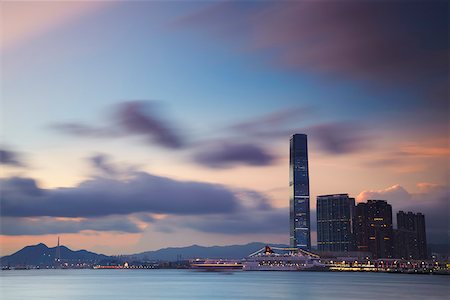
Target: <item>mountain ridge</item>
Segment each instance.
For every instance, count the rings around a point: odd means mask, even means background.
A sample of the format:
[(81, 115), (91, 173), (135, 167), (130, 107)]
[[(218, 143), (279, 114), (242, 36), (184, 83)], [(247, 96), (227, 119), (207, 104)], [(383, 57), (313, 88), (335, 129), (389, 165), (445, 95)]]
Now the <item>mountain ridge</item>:
[[(0, 264), (3, 266), (25, 266), (29, 265), (38, 266), (50, 266), (55, 265), (56, 253), (57, 246), (51, 248), (43, 243), (38, 243), (40, 244), (26, 246), (23, 248), (12, 254), (4, 256), (0, 258)], [(80, 263), (78, 262), (94, 263), (109, 258), (109, 256), (103, 254), (99, 254), (85, 250), (78, 250), (74, 251), (65, 246), (61, 245), (60, 248), (60, 257), (63, 262)]]
[[(116, 256), (111, 256), (100, 254), (85, 250), (72, 250), (65, 246), (60, 245), (61, 261), (64, 262), (79, 263), (83, 262), (92, 264), (118, 258), (130, 260), (151, 261), (174, 261), (198, 258), (212, 258), (239, 259), (245, 257), (267, 245), (267, 243), (257, 242), (253, 242), (245, 244), (238, 244), (222, 246), (203, 246), (195, 244), (190, 246), (180, 247), (169, 247), (132, 254)], [(50, 266), (55, 265), (56, 253), (56, 247), (49, 247), (43, 243), (26, 246), (14, 253), (1, 257), (0, 262), (1, 266), (24, 266), (28, 265), (39, 266)], [(277, 244), (269, 244), (273, 246), (284, 247), (286, 245)]]
[(183, 259), (204, 258), (213, 258), (236, 259), (243, 258), (267, 245), (279, 247), (286, 247), (286, 245), (280, 244), (274, 244), (258, 242), (251, 242), (251, 243), (236, 245), (238, 244), (221, 246), (203, 246), (195, 244), (190, 246), (180, 247), (168, 247), (155, 250), (138, 253), (124, 256), (132, 259), (145, 260), (165, 260), (170, 261)]

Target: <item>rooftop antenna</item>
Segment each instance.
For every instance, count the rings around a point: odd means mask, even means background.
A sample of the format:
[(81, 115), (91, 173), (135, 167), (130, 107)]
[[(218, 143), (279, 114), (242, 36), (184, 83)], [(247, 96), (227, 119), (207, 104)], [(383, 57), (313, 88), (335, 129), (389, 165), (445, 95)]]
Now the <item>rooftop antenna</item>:
[(56, 250), (55, 261), (57, 264), (60, 263), (61, 259), (60, 244), (60, 238), (58, 235), (57, 245)]

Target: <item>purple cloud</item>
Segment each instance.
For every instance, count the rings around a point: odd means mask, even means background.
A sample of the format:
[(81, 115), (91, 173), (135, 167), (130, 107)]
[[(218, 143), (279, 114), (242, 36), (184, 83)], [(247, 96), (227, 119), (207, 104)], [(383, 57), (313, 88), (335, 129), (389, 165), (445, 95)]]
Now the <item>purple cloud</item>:
[(310, 133), (310, 138), (313, 142), (317, 142), (318, 146), (325, 152), (333, 154), (344, 154), (356, 152), (366, 149), (370, 140), (374, 138), (368, 135), (362, 125), (348, 122), (335, 122), (333, 123), (325, 123), (316, 125), (306, 129), (306, 132)]
[(194, 161), (205, 166), (216, 168), (222, 168), (231, 167), (237, 165), (266, 166), (271, 164), (275, 161), (275, 157), (259, 145), (247, 143), (236, 143), (224, 141), (205, 146), (194, 154)]
[[(280, 225), (270, 229), (266, 222), (272, 223), (281, 219), (279, 211), (271, 205), (270, 200), (262, 194), (255, 191), (243, 189), (232, 189), (221, 185), (199, 182), (181, 181), (142, 172), (126, 172), (116, 168), (105, 155), (98, 154), (90, 158), (90, 162), (107, 177), (95, 177), (84, 181), (74, 187), (45, 189), (41, 188), (35, 180), (30, 178), (13, 177), (0, 179), (2, 188), (1, 207), (0, 234), (11, 235), (34, 235), (64, 233), (75, 233), (85, 230), (135, 233), (143, 231), (150, 223), (159, 230), (173, 230), (173, 224), (177, 223), (195, 230), (210, 232), (220, 232), (220, 224), (230, 228), (221, 232), (231, 234), (242, 227), (242, 232), (279, 232)], [(155, 218), (154, 214), (171, 215), (163, 219)], [(210, 229), (201, 229), (209, 223)]]
[(97, 127), (85, 124), (73, 122), (69, 122), (65, 123), (57, 123), (50, 125), (50, 128), (65, 134), (82, 137), (104, 138), (108, 138), (119, 137), (123, 135), (119, 130), (113, 128), (107, 127)]
[(422, 1), (416, 2), (394, 1), (389, 2), (369, 1), (286, 1), (281, 2), (230, 2), (215, 4), (184, 19), (180, 23), (183, 27), (190, 26), (238, 44), (243, 51), (260, 54), (266, 60), (284, 68), (340, 76), (342, 75), (357, 79), (368, 79), (384, 82), (404, 83), (413, 80), (419, 81), (434, 78), (448, 77), (448, 58), (447, 3), (443, 1)]
[(238, 138), (255, 141), (259, 141), (279, 139), (288, 140), (290, 136), (296, 133), (306, 133), (312, 143), (317, 145), (320, 150), (329, 154), (343, 154), (357, 152), (365, 149), (374, 138), (363, 125), (357, 122), (346, 121), (322, 123), (318, 123), (311, 125), (304, 124), (303, 127), (298, 126), (312, 116), (312, 108), (308, 107), (294, 107), (285, 109), (232, 125), (229, 128)]
[(2, 187), (1, 210), (1, 216), (30, 217), (42, 216), (65, 217), (83, 217), (104, 216), (116, 214), (123, 215), (140, 212), (175, 214), (188, 214), (197, 215), (215, 213), (230, 213), (240, 208), (239, 200), (232, 191), (223, 186), (219, 185), (199, 182), (179, 181), (142, 172), (137, 172), (129, 175), (127, 179), (96, 178), (82, 182), (77, 186), (69, 188), (41, 189), (33, 179), (16, 177), (0, 179)]
[(116, 112), (119, 126), (125, 130), (128, 134), (136, 134), (146, 136), (150, 142), (154, 141), (158, 144), (168, 148), (180, 148), (183, 146), (184, 142), (181, 137), (176, 132), (168, 123), (160, 119), (158, 115), (157, 108), (154, 102), (146, 101), (131, 101), (120, 104)]
[(168, 230), (181, 226), (193, 229), (197, 231), (209, 233), (230, 234), (234, 235), (245, 234), (287, 234), (289, 226), (289, 213), (287, 208), (282, 208), (278, 209), (272, 208), (269, 210), (259, 210), (247, 211), (235, 214), (231, 216), (223, 215), (206, 216), (201, 218), (185, 217), (171, 220), (167, 219), (156, 224), (156, 229), (161, 231)]
[(137, 226), (137, 224), (126, 217), (120, 216), (108, 216), (106, 217), (84, 218), (80, 220), (67, 218), (65, 219), (49, 217), (29, 218), (2, 217), (0, 221), (0, 234), (5, 235), (39, 235), (50, 234), (73, 233), (78, 233), (83, 230), (102, 231), (110, 231), (130, 233), (138, 233), (143, 231)]
[(97, 154), (89, 158), (90, 161), (93, 167), (98, 170), (103, 174), (111, 176), (117, 175), (118, 171), (109, 161), (109, 157), (103, 154)]
[(257, 117), (253, 119), (242, 122), (237, 123), (233, 125), (229, 128), (237, 133), (258, 134), (262, 134), (265, 136), (269, 136), (272, 134), (266, 134), (273, 132), (273, 128), (282, 128), (286, 126), (295, 122), (298, 126), (299, 120), (304, 121), (311, 117), (313, 109), (310, 107), (290, 107), (284, 109), (272, 112), (268, 114)]
[(95, 126), (76, 122), (58, 123), (50, 125), (50, 128), (69, 135), (83, 137), (106, 138), (121, 138), (129, 136), (137, 136), (144, 137), (147, 143), (159, 145), (163, 147), (174, 149), (178, 149), (183, 147), (185, 142), (169, 122), (162, 118), (157, 104), (153, 101), (127, 101), (119, 104), (114, 107), (114, 112), (107, 120), (107, 125)]
[(21, 160), (20, 155), (16, 152), (4, 149), (0, 149), (0, 164), (7, 165), (15, 167), (25, 167), (25, 165), (23, 161)]

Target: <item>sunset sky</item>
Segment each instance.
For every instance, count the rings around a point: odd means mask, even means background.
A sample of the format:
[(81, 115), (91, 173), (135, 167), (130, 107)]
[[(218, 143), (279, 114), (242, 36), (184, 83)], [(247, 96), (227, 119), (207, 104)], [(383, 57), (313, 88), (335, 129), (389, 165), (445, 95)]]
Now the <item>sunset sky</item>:
[(317, 194), (348, 193), (359, 201), (382, 198), (392, 204), (394, 213), (401, 210), (425, 213), (429, 243), (449, 243), (449, 176), (450, 162), (448, 5), (446, 1), (361, 1), (306, 1), (228, 2), (202, 1), (77, 2), (5, 1), (1, 4), (0, 127), (1, 188), (0, 255), (9, 254), (27, 245), (42, 242), (54, 247), (59, 235), (63, 244), (73, 249), (86, 249), (107, 254), (128, 254), (172, 246), (241, 244), (256, 241), (288, 244), (288, 175), (289, 137), (294, 133), (308, 133), (313, 237), (315, 245), (315, 204)]

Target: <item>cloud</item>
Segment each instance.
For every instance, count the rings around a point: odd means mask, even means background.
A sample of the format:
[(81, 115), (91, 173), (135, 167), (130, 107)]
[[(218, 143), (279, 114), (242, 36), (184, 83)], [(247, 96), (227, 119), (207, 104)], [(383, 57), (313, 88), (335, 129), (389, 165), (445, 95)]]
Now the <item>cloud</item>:
[(309, 141), (314, 144), (325, 153), (338, 155), (359, 152), (366, 149), (374, 138), (363, 125), (357, 122), (345, 121), (338, 121), (323, 123), (318, 123), (306, 126), (298, 127), (300, 119), (303, 123), (311, 114), (312, 108), (297, 107), (282, 110), (269, 114), (261, 116), (245, 122), (237, 123), (231, 126), (230, 129), (241, 138), (243, 137), (248, 140), (263, 140), (269, 138), (272, 140), (280, 138), (287, 139), (292, 135), (296, 133), (308, 133)]
[(4, 149), (0, 149), (0, 164), (16, 167), (25, 167), (25, 163), (21, 160), (20, 155), (16, 152)]
[(244, 189), (232, 189), (221, 185), (198, 182), (176, 180), (147, 173), (134, 171), (127, 174), (113, 165), (106, 155), (98, 154), (89, 158), (92, 164), (108, 177), (94, 177), (69, 188), (42, 189), (33, 178), (12, 177), (0, 179), (2, 188), (1, 207), (1, 224), (0, 235), (35, 235), (65, 233), (75, 233), (87, 230), (94, 231), (113, 231), (131, 233), (143, 232), (150, 224), (158, 231), (173, 232), (180, 226), (203, 232), (228, 234), (263, 233), (282, 233), (285, 226), (287, 213), (285, 209), (274, 208), (266, 196), (256, 191)]
[(411, 199), (411, 194), (405, 190), (402, 186), (401, 186), (397, 184), (392, 186), (385, 189), (379, 190), (367, 190), (360, 192), (357, 197), (358, 202), (364, 201), (370, 199), (398, 199), (402, 201), (407, 201)]
[(211, 35), (238, 45), (243, 52), (257, 53), (273, 64), (290, 70), (307, 71), (330, 75), (345, 76), (356, 79), (367, 79), (376, 81), (401, 83), (425, 80), (448, 77), (448, 60), (447, 3), (440, 1), (407, 2), (401, 1), (380, 2), (376, 1), (292, 1), (290, 2), (226, 2), (212, 5), (193, 14), (180, 21), (180, 26), (206, 31)]
[(289, 229), (289, 215), (288, 208), (272, 208), (264, 210), (257, 210), (259, 209), (241, 211), (230, 215), (214, 215), (202, 216), (202, 218), (197, 218), (189, 216), (184, 216), (176, 218), (167, 218), (156, 223), (155, 230), (163, 232), (172, 232), (178, 228), (189, 228), (199, 232), (232, 235), (259, 234), (287, 234)]
[(67, 122), (65, 123), (59, 123), (51, 124), (50, 127), (52, 129), (68, 135), (83, 137), (102, 138), (108, 138), (121, 137), (124, 135), (118, 130), (113, 128), (107, 127), (97, 127), (85, 124), (73, 122)]
[(21, 197), (32, 198), (36, 198), (44, 196), (44, 190), (40, 189), (37, 185), (36, 181), (30, 178), (14, 177), (8, 178), (1, 178), (0, 181), (2, 189), (1, 200), (3, 204), (3, 200), (9, 195), (12, 194), (20, 195)]
[(222, 168), (231, 167), (237, 165), (266, 166), (271, 164), (275, 161), (275, 157), (262, 147), (256, 144), (227, 142), (228, 141), (222, 141), (216, 143), (207, 145), (194, 154), (194, 161), (205, 166), (216, 168)]
[(318, 145), (324, 152), (334, 154), (344, 154), (356, 152), (366, 149), (370, 141), (374, 138), (368, 135), (364, 128), (359, 124), (352, 122), (334, 122), (330, 123), (324, 123), (313, 126), (304, 130), (309, 133), (313, 142), (317, 142)]
[(101, 171), (102, 174), (111, 176), (115, 176), (118, 172), (114, 166), (109, 162), (109, 157), (103, 154), (97, 154), (89, 158), (90, 161), (93, 167), (98, 170)]
[(2, 216), (28, 217), (43, 216), (68, 217), (85, 217), (104, 216), (116, 214), (125, 215), (138, 212), (199, 215), (213, 213), (231, 213), (239, 208), (239, 199), (234, 195), (233, 191), (221, 185), (189, 181), (179, 181), (142, 172), (135, 172), (126, 179), (116, 179), (99, 177), (84, 181), (74, 187), (66, 188), (44, 189), (39, 188), (34, 179), (14, 177), (0, 180), (2, 186), (1, 211)]
[[(298, 126), (299, 119), (303, 121), (307, 119), (312, 116), (313, 109), (310, 107), (291, 107), (273, 112), (243, 122), (238, 122), (229, 128), (239, 134), (243, 133), (260, 135), (261, 133), (265, 136), (273, 136), (273, 134), (269, 134), (273, 132), (277, 133), (279, 131), (273, 131), (274, 128), (283, 128), (287, 125), (289, 125), (294, 122), (296, 122), (296, 126)], [(274, 135), (276, 136), (279, 134)]]
[(163, 146), (170, 148), (180, 148), (183, 146), (184, 142), (181, 137), (176, 132), (168, 123), (160, 119), (157, 106), (154, 102), (146, 101), (130, 101), (120, 104), (116, 112), (119, 124), (124, 130), (130, 134), (136, 134), (146, 136), (150, 142), (154, 141)]
[(415, 193), (410, 192), (398, 184), (381, 190), (370, 190), (362, 191), (357, 197), (358, 202), (364, 201), (370, 199), (374, 199), (387, 200), (393, 207), (393, 216), (396, 220), (396, 212), (400, 210), (406, 211), (419, 212), (423, 213), (425, 216), (427, 235), (428, 242), (437, 243), (445, 243), (450, 241), (450, 229), (448, 221), (449, 204), (448, 199), (450, 199), (450, 186), (422, 182), (417, 184), (419, 192)]
[[(403, 143), (389, 147), (385, 147), (385, 151), (371, 153), (370, 158), (367, 159), (365, 164), (371, 168), (376, 167), (387, 168), (391, 171), (405, 173), (417, 172), (432, 169), (434, 173), (441, 172), (443, 164), (450, 154), (449, 143), (447, 139), (438, 139), (432, 138), (430, 139), (423, 139), (418, 143)], [(444, 176), (448, 172), (444, 171)]]
[(179, 135), (173, 125), (162, 117), (159, 105), (154, 101), (128, 101), (117, 104), (113, 108), (113, 113), (109, 116), (105, 125), (97, 126), (74, 122), (59, 123), (51, 124), (50, 128), (69, 135), (81, 137), (110, 138), (121, 138), (129, 136), (136, 136), (143, 137), (148, 144), (155, 144), (166, 148), (175, 149), (181, 148), (186, 145), (184, 139)]
[[(239, 138), (255, 141), (263, 141), (267, 139), (287, 139), (295, 133), (306, 133), (311, 143), (317, 145), (317, 148), (325, 153), (337, 155), (359, 152), (366, 149), (374, 138), (363, 124), (353, 121), (338, 121), (318, 123), (311, 122), (311, 117), (314, 116), (314, 109), (310, 107), (292, 107), (266, 114), (244, 122), (240, 122), (232, 125), (228, 128)], [(299, 126), (303, 122), (303, 127)]]
[(109, 217), (83, 218), (59, 218), (49, 217), (27, 218), (2, 217), (0, 221), (0, 235), (41, 235), (50, 234), (73, 233), (78, 233), (85, 230), (98, 231), (112, 231), (130, 233), (137, 233), (142, 232), (138, 225), (126, 217), (120, 216), (107, 216)]

